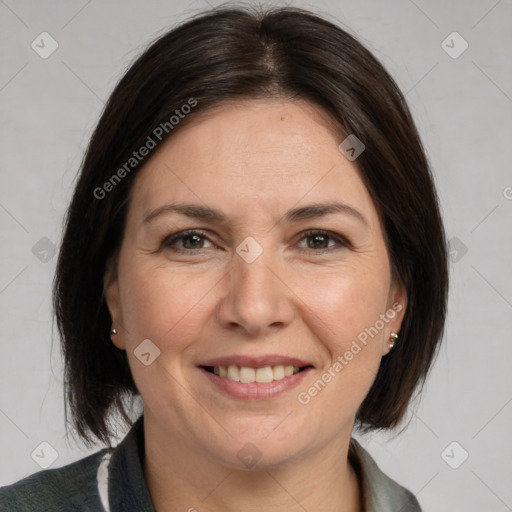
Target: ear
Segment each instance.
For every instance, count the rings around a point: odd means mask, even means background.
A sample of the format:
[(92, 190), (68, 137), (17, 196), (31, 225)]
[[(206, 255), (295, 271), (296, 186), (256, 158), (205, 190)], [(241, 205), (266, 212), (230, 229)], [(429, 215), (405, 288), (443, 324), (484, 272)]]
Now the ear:
[(112, 320), (112, 328), (115, 328), (118, 333), (111, 335), (111, 340), (116, 347), (120, 349), (125, 349), (123, 324), (120, 298), (119, 285), (116, 263), (111, 259), (107, 264), (105, 273), (103, 278), (104, 298)]
[(388, 354), (392, 349), (389, 345), (391, 338), (391, 333), (397, 333), (399, 336), (395, 343), (400, 343), (400, 331), (402, 323), (407, 307), (408, 302), (407, 293), (405, 287), (401, 281), (394, 279), (390, 288), (390, 292), (388, 298), (388, 303), (385, 315), (389, 320), (384, 331), (384, 338), (382, 348), (382, 355)]

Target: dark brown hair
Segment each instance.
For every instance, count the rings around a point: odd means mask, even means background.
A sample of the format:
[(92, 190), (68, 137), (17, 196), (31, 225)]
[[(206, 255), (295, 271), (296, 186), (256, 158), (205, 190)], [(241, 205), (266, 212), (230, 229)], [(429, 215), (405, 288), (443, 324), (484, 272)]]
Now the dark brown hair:
[[(447, 254), (445, 236), (433, 179), (417, 130), (403, 96), (392, 78), (374, 56), (348, 32), (317, 15), (299, 8), (223, 7), (200, 13), (157, 39), (136, 59), (113, 90), (90, 141), (67, 215), (53, 290), (54, 307), (65, 360), (65, 410), (71, 409), (74, 427), (86, 444), (91, 444), (91, 434), (108, 445), (115, 435), (108, 421), (114, 412), (129, 426), (131, 421), (126, 400), (139, 396), (124, 351), (117, 349), (110, 340), (111, 319), (103, 295), (103, 278), (108, 260), (115, 260), (121, 244), (130, 193), (134, 178), (150, 155), (134, 163), (132, 153), (147, 144), (148, 136), (160, 144), (185, 124), (192, 121), (197, 114), (226, 100), (262, 97), (301, 98), (324, 109), (347, 135), (352, 133), (367, 146), (355, 163), (382, 220), (394, 276), (405, 285), (408, 301), (398, 344), (382, 361), (375, 381), (357, 413), (356, 425), (362, 432), (396, 427), (402, 419), (413, 394), (423, 383), (430, 369), (443, 334), (448, 288)], [(183, 105), (195, 103), (195, 107), (175, 125), (171, 119)], [(153, 134), (160, 125), (160, 129), (161, 140)]]

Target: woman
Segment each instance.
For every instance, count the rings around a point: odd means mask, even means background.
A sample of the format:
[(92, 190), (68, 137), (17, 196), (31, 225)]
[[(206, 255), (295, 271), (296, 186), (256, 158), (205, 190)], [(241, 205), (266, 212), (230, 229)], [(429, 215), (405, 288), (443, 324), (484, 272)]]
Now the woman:
[[(68, 466), (38, 473), (0, 490), (1, 510), (213, 511), (262, 510), (369, 512), (420, 511), (416, 496), (385, 475), (351, 433), (395, 428), (403, 418), (413, 392), (422, 384), (434, 359), (444, 328), (448, 281), (445, 237), (432, 176), (411, 115), (397, 86), (379, 62), (347, 32), (309, 12), (292, 8), (269, 9), (221, 8), (201, 14), (157, 39), (132, 65), (113, 92), (89, 144), (67, 217), (54, 288), (54, 303), (66, 364), (66, 397), (77, 433), (89, 444), (94, 437), (110, 446)], [(111, 419), (117, 412), (132, 428), (123, 441), (113, 449)], [(130, 400), (142, 397), (144, 412), (134, 423), (130, 418)]]

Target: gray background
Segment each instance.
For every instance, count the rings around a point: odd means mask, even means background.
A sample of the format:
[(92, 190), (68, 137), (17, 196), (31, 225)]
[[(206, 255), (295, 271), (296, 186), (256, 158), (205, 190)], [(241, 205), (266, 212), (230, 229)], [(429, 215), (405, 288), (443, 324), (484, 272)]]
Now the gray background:
[[(397, 437), (375, 434), (360, 438), (385, 472), (415, 493), (426, 512), (499, 512), (512, 510), (512, 380), (511, 376), (512, 284), (512, 197), (511, 148), (512, 78), (510, 52), (512, 45), (512, 4), (511, 0), (453, 1), (344, 1), (292, 2), (288, 4), (310, 8), (336, 22), (344, 24), (373, 50), (394, 76), (407, 96), (433, 166), (452, 250), (449, 316), (444, 344), (419, 402), (409, 410), (410, 427)], [(0, 233), (2, 265), (0, 270), (1, 380), (0, 405), (0, 485), (8, 484), (41, 469), (30, 454), (44, 453), (39, 462), (50, 462), (51, 449), (38, 446), (47, 441), (59, 455), (50, 467), (62, 466), (101, 448), (86, 450), (65, 437), (61, 358), (58, 340), (51, 326), (50, 291), (56, 260), (51, 251), (60, 241), (61, 224), (84, 148), (111, 89), (145, 43), (208, 4), (194, 1), (184, 6), (176, 1), (24, 1), (0, 0)], [(60, 46), (45, 60), (30, 46), (43, 30), (49, 32)], [(455, 30), (470, 46), (458, 58), (452, 57), (463, 49), (463, 41), (452, 35), (441, 44)], [(465, 451), (470, 455), (461, 465)]]

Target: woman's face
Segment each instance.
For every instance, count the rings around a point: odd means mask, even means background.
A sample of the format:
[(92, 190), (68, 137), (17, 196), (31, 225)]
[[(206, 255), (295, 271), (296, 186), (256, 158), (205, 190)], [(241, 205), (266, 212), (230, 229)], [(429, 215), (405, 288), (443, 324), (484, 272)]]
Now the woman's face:
[[(307, 102), (268, 99), (225, 104), (180, 128), (154, 155), (135, 179), (117, 270), (106, 275), (106, 299), (118, 334), (112, 338), (117, 347), (126, 349), (133, 377), (145, 403), (145, 417), (182, 446), (228, 466), (243, 468), (249, 454), (259, 459), (259, 467), (293, 461), (304, 455), (341, 444), (350, 437), (355, 416), (374, 379), (382, 357), (387, 353), (391, 331), (398, 332), (407, 301), (402, 288), (392, 283), (390, 265), (377, 211), (353, 163), (337, 148), (342, 141), (328, 125), (326, 116)], [(310, 206), (340, 203), (341, 207), (322, 216)], [(192, 205), (181, 213), (170, 206)]]

